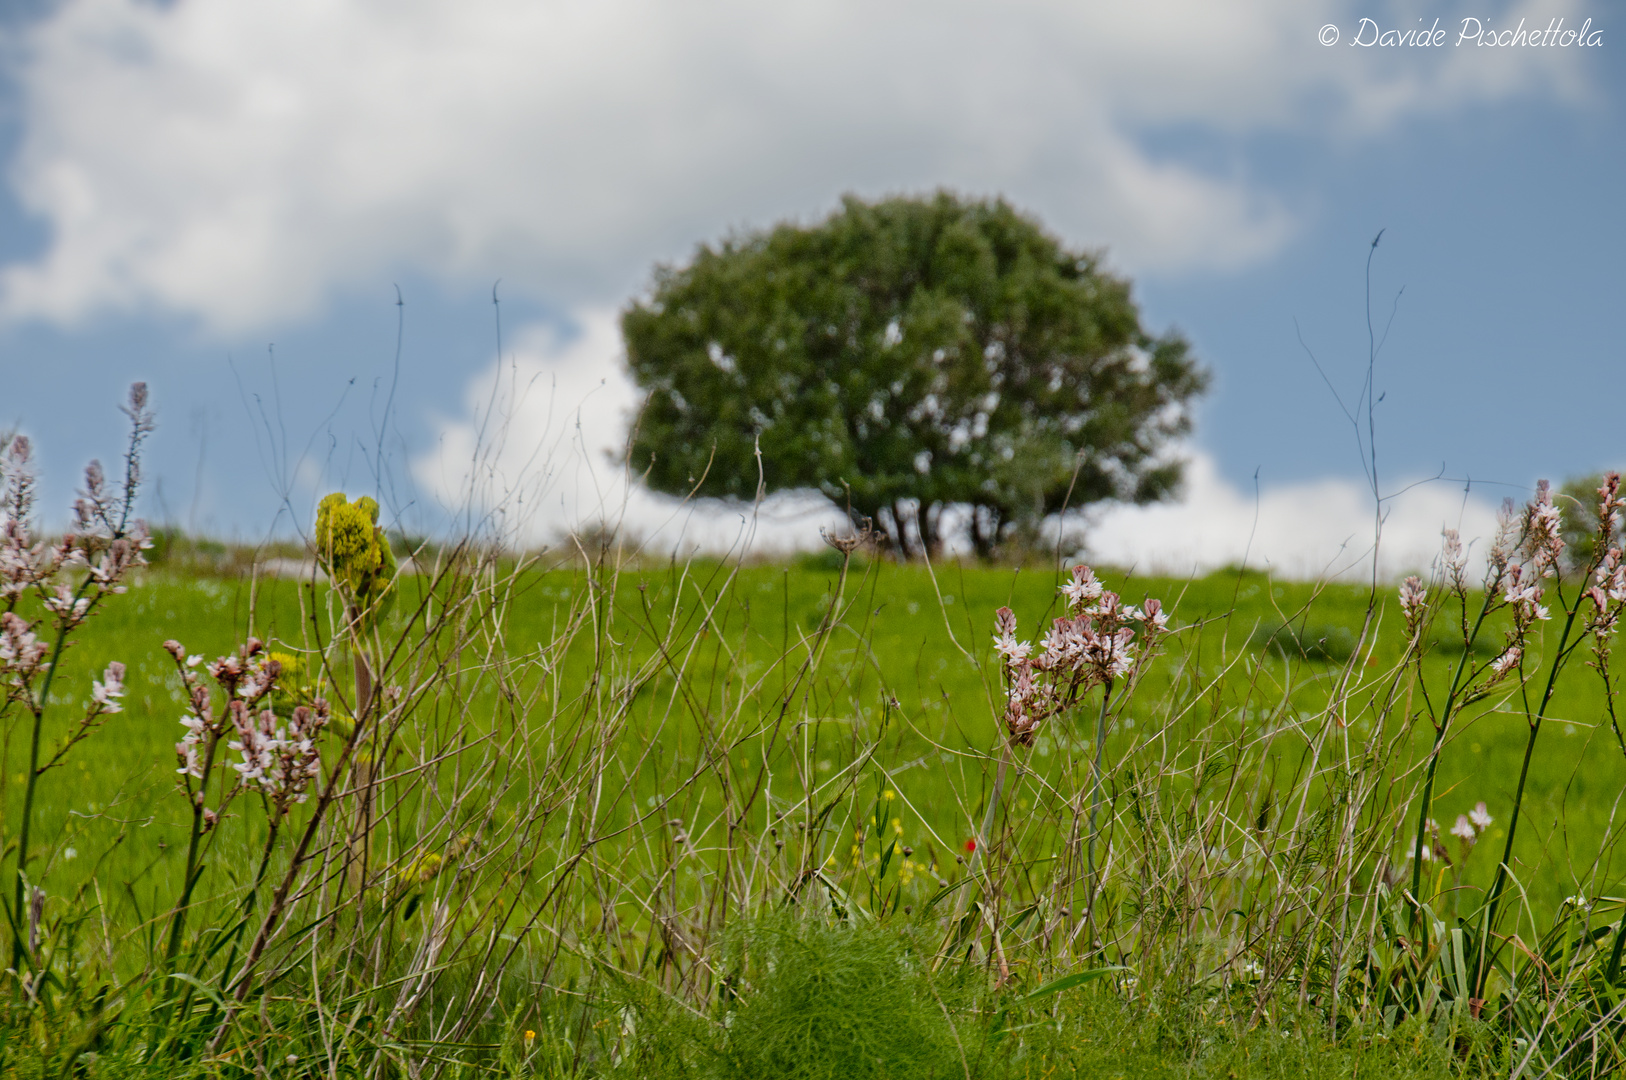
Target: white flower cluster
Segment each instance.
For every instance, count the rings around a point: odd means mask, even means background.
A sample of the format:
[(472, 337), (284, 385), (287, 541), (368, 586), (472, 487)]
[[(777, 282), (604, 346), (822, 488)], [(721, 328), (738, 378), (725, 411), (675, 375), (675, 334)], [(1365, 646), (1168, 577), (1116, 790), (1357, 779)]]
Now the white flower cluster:
[(1518, 645), (1511, 645), (1498, 655), (1489, 665), (1493, 676), (1492, 682), (1497, 681), (1504, 677), (1521, 663), (1523, 656), (1523, 648)]
[(1617, 543), (1621, 508), (1626, 506), (1626, 499), (1620, 496), (1620, 473), (1607, 473), (1604, 482), (1597, 490), (1600, 500), (1598, 506), (1599, 532), (1609, 543), (1594, 572), (1593, 585), (1586, 591), (1595, 611), (1587, 628), (1599, 638), (1599, 648), (1607, 654), (1609, 640), (1617, 629), (1622, 606), (1626, 603), (1626, 562)]
[(1480, 800), (1469, 814), (1459, 814), (1450, 833), (1464, 843), (1464, 855), (1472, 848), (1479, 838), (1490, 826), (1494, 820), (1488, 812), (1486, 803)]
[(126, 669), (124, 664), (114, 660), (108, 664), (100, 681), (93, 680), (93, 688), (92, 697), (96, 710), (100, 712), (117, 713), (122, 711), (121, 699), (125, 693), (124, 680)]
[[(1514, 620), (1509, 652), (1520, 643), (1534, 622), (1550, 619), (1550, 612), (1541, 603), (1544, 593), (1541, 580), (1556, 575), (1559, 557), (1565, 546), (1561, 536), (1561, 510), (1553, 503), (1549, 482), (1542, 480), (1537, 483), (1536, 496), (1521, 513), (1516, 512), (1511, 499), (1505, 499), (1500, 512), (1497, 535), (1489, 559), (1487, 591), (1500, 591), (1504, 602), (1512, 607)], [(1505, 672), (1513, 664), (1504, 664), (1501, 670)]]
[[(92, 461), (86, 472), (87, 490), (76, 503), (77, 530), (68, 532), (57, 544), (34, 540), (29, 523), (34, 501), (35, 478), (31, 464), (31, 444), (25, 436), (15, 436), (0, 459), (0, 511), (0, 599), (12, 606), (27, 592), (34, 591), (65, 633), (81, 624), (104, 595), (126, 592), (125, 580), (133, 569), (146, 564), (142, 552), (153, 545), (144, 522), (127, 520), (139, 468), (134, 442), (129, 460), (130, 474), (121, 495), (109, 490), (99, 462)], [(145, 411), (145, 388), (137, 383), (128, 412), (136, 422), (138, 435), (151, 430), (151, 415)], [(89, 570), (81, 585), (58, 580), (63, 570), (74, 566)]]
[[(176, 640), (165, 641), (164, 647), (174, 659), (187, 691), (188, 711), (179, 721), (187, 731), (175, 746), (179, 766), (176, 773), (201, 780), (212, 763), (215, 745), (228, 731), (238, 727), (238, 712), (247, 713), (274, 689), (282, 668), (279, 662), (265, 655), (263, 643), (251, 637), (238, 654), (220, 657), (208, 665), (207, 672), (227, 694), (227, 705), (218, 716), (213, 714), (210, 690), (197, 672), (199, 657), (188, 657), (183, 646)], [(202, 798), (201, 786), (196, 797)]]
[(1514, 608), (1515, 618), (1527, 625), (1535, 621), (1545, 621), (1551, 618), (1549, 609), (1539, 603), (1544, 594), (1538, 580), (1525, 578), (1525, 568), (1517, 564), (1510, 566), (1504, 579), (1504, 600)]
[(32, 624), (10, 611), (0, 614), (0, 670), (6, 674), (8, 685), (20, 689), (42, 667), (48, 647), (32, 630)]
[(1135, 631), (1127, 624), (1140, 623), (1147, 647), (1166, 629), (1168, 620), (1159, 600), (1147, 599), (1141, 609), (1123, 605), (1117, 595), (1105, 589), (1088, 565), (1073, 566), (1070, 580), (1061, 586), (1069, 614), (1055, 619), (1035, 650), (1030, 642), (1017, 640), (1017, 617), (1008, 606), (997, 610), (994, 646), (1003, 659), (1007, 684), (1007, 704), (1003, 718), (1013, 744), (1031, 745), (1042, 722), (1074, 704), (1081, 695), (1097, 684), (1107, 684), (1131, 674), (1136, 664)]
[(1526, 508), (1519, 553), (1522, 560), (1531, 567), (1535, 576), (1550, 577), (1556, 575), (1558, 559), (1566, 545), (1561, 536), (1562, 523), (1560, 508), (1553, 503), (1549, 481), (1538, 480), (1535, 498)]
[(74, 596), (74, 590), (69, 584), (59, 584), (53, 593), (48, 594), (43, 597), (44, 606), (70, 628), (79, 624), (87, 617), (91, 603), (90, 596)]
[[(1478, 840), (1491, 825), (1494, 819), (1488, 812), (1486, 803), (1480, 800), (1468, 814), (1459, 814), (1449, 833), (1461, 842), (1461, 858), (1466, 859)], [(1421, 853), (1422, 861), (1427, 862), (1437, 858), (1451, 866), (1452, 862), (1448, 849), (1441, 843), (1440, 827), (1433, 818), (1427, 820), (1425, 828), (1429, 838)], [(1416, 843), (1414, 839), (1406, 858), (1411, 859), (1418, 857)]]
[(230, 712), (237, 739), (228, 744), (231, 749), (240, 752), (242, 760), (233, 766), (244, 783), (257, 785), (280, 811), (290, 802), (305, 802), (310, 782), (320, 775), (320, 759), (314, 740), (329, 719), (325, 702), (319, 702), (316, 709), (301, 705), (295, 708), (287, 725), (279, 725), (277, 715), (270, 709), (261, 710), (257, 717), (240, 701), (233, 701)]
[[(1555, 576), (1566, 544), (1562, 537), (1562, 512), (1554, 502), (1548, 481), (1540, 480), (1533, 499), (1519, 513), (1511, 499), (1505, 499), (1500, 511), (1496, 537), (1489, 554), (1485, 582), (1485, 592), (1510, 607), (1513, 623), (1502, 649), (1487, 667), (1487, 677), (1474, 693), (1482, 694), (1522, 665), (1525, 643), (1536, 623), (1552, 618), (1544, 603), (1543, 579)], [(1618, 473), (1610, 473), (1599, 490), (1600, 531), (1606, 536), (1605, 551), (1596, 565), (1596, 584), (1586, 592), (1596, 608), (1588, 628), (1603, 639), (1614, 631), (1621, 601), (1626, 599), (1626, 571), (1621, 570), (1620, 551), (1606, 542), (1614, 537), (1620, 505)], [(1455, 590), (1463, 596), (1461, 543), (1454, 531), (1446, 530), (1445, 562)]]
[(28, 521), (33, 508), (35, 479), (31, 464), (31, 444), (27, 437), (19, 435), (13, 438), (0, 465), (5, 482), (0, 494), (0, 508), (5, 512), (0, 521), (0, 598), (13, 604), (25, 593), (32, 589), (44, 588), (74, 556), (74, 537), (70, 534), (58, 545), (34, 540)]
[(1443, 544), (1442, 560), (1446, 576), (1453, 590), (1460, 593), (1466, 589), (1467, 555), (1460, 538), (1458, 530), (1447, 528), (1442, 530)]

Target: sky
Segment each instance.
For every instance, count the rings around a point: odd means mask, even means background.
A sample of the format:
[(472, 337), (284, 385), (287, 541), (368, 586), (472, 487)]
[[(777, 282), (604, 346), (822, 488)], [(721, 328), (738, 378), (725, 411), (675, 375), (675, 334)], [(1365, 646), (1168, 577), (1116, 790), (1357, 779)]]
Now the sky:
[[(1132, 279), (1148, 326), (1181, 329), (1215, 377), (1189, 442), (1186, 493), (1175, 505), (1092, 510), (1083, 535), (1089, 557), (1175, 572), (1246, 560), (1294, 577), (1340, 571), (1370, 556), (1374, 512), (1363, 461), (1375, 452), (1388, 574), (1428, 564), (1444, 524), (1483, 536), (1503, 495), (1526, 499), (1534, 482), (1626, 465), (1620, 424), (1626, 357), (1612, 318), (1624, 285), (1626, 41), (1604, 4), (1506, 0), (1427, 3), (1326, 0), (1170, 0), (1116, 6), (1072, 1), (716, 2), (321, 0), (14, 0), (0, 15), (0, 424), (26, 431), (38, 447), (46, 504), (65, 508), (85, 459), (119, 455), (122, 388), (145, 379), (158, 409), (143, 510), (152, 520), (238, 541), (299, 531), (326, 490), (378, 493), (392, 522), (414, 533), (485, 524), (537, 543), (594, 520), (618, 521), (659, 545), (807, 547), (833, 519), (815, 498), (779, 497), (764, 508), (678, 506), (630, 486), (610, 459), (638, 399), (622, 367), (616, 314), (663, 263), (681, 263), (702, 243), (783, 220), (818, 221), (848, 192), (868, 198), (946, 188), (1012, 200), (1073, 247), (1105, 250), (1108, 266)], [(1356, 443), (1369, 355), (1368, 312), (1376, 332), (1374, 447)]]

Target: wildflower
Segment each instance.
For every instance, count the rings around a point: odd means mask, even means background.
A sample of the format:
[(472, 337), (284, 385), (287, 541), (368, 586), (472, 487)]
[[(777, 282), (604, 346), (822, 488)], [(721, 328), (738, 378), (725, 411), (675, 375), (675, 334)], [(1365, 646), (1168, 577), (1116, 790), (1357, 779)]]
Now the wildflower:
[(75, 597), (72, 589), (67, 583), (58, 586), (54, 594), (48, 594), (42, 599), (45, 607), (57, 615), (60, 622), (70, 629), (82, 622), (88, 613), (91, 601), (87, 596)]
[(1132, 669), (1134, 656), (1132, 642), (1133, 632), (1125, 628), (1110, 634), (1090, 634), (1083, 642), (1084, 661), (1093, 667), (1102, 681), (1118, 679)]
[(1490, 663), (1490, 667), (1493, 673), (1493, 682), (1505, 677), (1507, 673), (1518, 665), (1522, 658), (1522, 648), (1516, 645), (1508, 648)]
[(1619, 548), (1612, 547), (1606, 552), (1595, 573), (1595, 580), (1598, 586), (1603, 589), (1610, 600), (1618, 603), (1626, 600), (1626, 563)]
[(329, 718), (326, 703), (318, 700), (316, 709), (301, 705), (295, 709), (287, 726), (279, 726), (276, 714), (270, 709), (261, 710), (256, 717), (241, 700), (233, 700), (230, 707), (230, 718), (237, 738), (227, 745), (239, 753), (242, 760), (233, 766), (244, 782), (256, 784), (271, 800), (279, 813), (291, 802), (304, 802), (308, 796), (307, 787), (320, 774), (320, 760), (313, 741)]
[(1550, 617), (1547, 609), (1539, 604), (1544, 592), (1536, 583), (1524, 583), (1524, 569), (1517, 564), (1508, 569), (1505, 580), (1504, 595), (1506, 602), (1514, 606), (1516, 618), (1526, 624), (1534, 620), (1544, 620)]
[(210, 663), (207, 669), (210, 676), (230, 691), (241, 677), (243, 673), (243, 666), (241, 660), (236, 656), (223, 656)]
[(1465, 553), (1457, 529), (1442, 529), (1443, 545), (1443, 562), (1447, 578), (1451, 581), (1453, 588), (1460, 591), (1465, 587), (1464, 579), (1467, 562)]
[[(1431, 861), (1433, 857), (1433, 853), (1429, 845), (1425, 843), (1422, 847), (1420, 853), (1421, 861), (1425, 863)], [(1414, 839), (1407, 853), (1407, 859), (1417, 859), (1419, 854), (1419, 849)]]
[(1488, 812), (1486, 803), (1480, 800), (1468, 815), (1469, 820), (1476, 830), (1482, 833), (1488, 829), (1494, 820)]
[(1168, 614), (1162, 610), (1160, 601), (1154, 598), (1148, 598), (1143, 603), (1140, 620), (1147, 626), (1148, 630), (1160, 632), (1166, 630), (1168, 622)]
[(381, 595), (396, 571), (396, 564), (387, 538), (377, 525), (379, 509), (373, 498), (363, 496), (352, 505), (343, 493), (335, 492), (323, 498), (319, 504), (315, 532), (318, 559), (331, 580), (345, 586), (356, 603), (365, 606)]
[(1586, 591), (1587, 598), (1591, 600), (1594, 606), (1594, 613), (1588, 629), (1600, 639), (1606, 639), (1612, 636), (1616, 630), (1620, 612), (1618, 608), (1610, 606), (1608, 594), (1599, 586), (1593, 586)]
[(1399, 591), (1399, 601), (1406, 621), (1408, 636), (1415, 636), (1423, 618), (1426, 602), (1426, 590), (1417, 576), (1408, 576), (1401, 585)]
[(1027, 642), (1018, 642), (1015, 636), (1016, 620), (1014, 613), (1007, 607), (1001, 607), (996, 614), (995, 648), (1005, 659), (1007, 665), (1025, 660), (1030, 654), (1031, 644)]
[(1477, 838), (1478, 832), (1470, 821), (1467, 815), (1458, 815), (1455, 823), (1450, 831), (1452, 835), (1457, 837), (1471, 846)]
[(30, 676), (41, 666), (49, 647), (32, 632), (32, 624), (10, 611), (0, 614), (0, 668), (14, 672), (20, 680)]
[(1150, 649), (1137, 651), (1136, 632), (1127, 623), (1138, 622), (1148, 644), (1167, 628), (1168, 618), (1159, 601), (1148, 598), (1140, 609), (1123, 605), (1118, 595), (1104, 589), (1088, 565), (1075, 565), (1070, 580), (1061, 587), (1071, 613), (1054, 618), (1036, 647), (1016, 640), (1016, 616), (1007, 606), (996, 612), (995, 649), (1003, 658), (1007, 680), (1007, 705), (1003, 717), (1013, 745), (1034, 745), (1039, 727), (1053, 715), (1076, 704), (1081, 695), (1097, 685), (1128, 676)]
[(977, 843), (975, 838), (968, 838), (964, 845), (966, 853), (970, 854), (975, 852), (977, 848)]
[[(201, 779), (203, 774), (198, 752), (199, 738), (194, 734), (190, 733), (175, 744), (175, 750), (180, 764), (177, 773)], [(196, 719), (192, 717), (185, 717), (182, 721), (183, 725)]]
[(1561, 536), (1561, 510), (1552, 500), (1549, 481), (1543, 479), (1538, 482), (1535, 498), (1527, 508), (1523, 541), (1520, 546), (1520, 554), (1538, 576), (1549, 577), (1555, 575), (1558, 558), (1565, 546)]
[(125, 665), (117, 661), (113, 661), (108, 664), (101, 681), (93, 681), (93, 700), (99, 707), (99, 711), (114, 713), (122, 712), (122, 706), (119, 700), (124, 694)]
[(1620, 498), (1620, 473), (1612, 471), (1605, 474), (1603, 484), (1595, 490), (1599, 496), (1598, 515), (1600, 527), (1606, 523), (1611, 534), (1619, 521), (1619, 515), (1615, 513), (1616, 509), (1626, 505), (1626, 499)]
[(1088, 603), (1103, 596), (1103, 585), (1096, 579), (1092, 568), (1086, 565), (1080, 564), (1073, 566), (1070, 580), (1061, 586), (1061, 591), (1068, 601), (1069, 609), (1075, 614), (1086, 614)]
[(1504, 497), (1498, 512), (1498, 525), (1488, 559), (1487, 590), (1497, 587), (1512, 558), (1517, 537), (1517, 514), (1514, 502), (1511, 497)]

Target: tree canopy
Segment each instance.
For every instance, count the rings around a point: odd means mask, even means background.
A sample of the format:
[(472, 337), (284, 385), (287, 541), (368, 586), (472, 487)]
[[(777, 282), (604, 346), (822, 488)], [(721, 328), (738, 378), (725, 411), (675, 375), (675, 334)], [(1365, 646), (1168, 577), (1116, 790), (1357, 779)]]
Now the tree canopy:
[(628, 456), (656, 490), (710, 497), (753, 499), (760, 480), (768, 490), (815, 488), (855, 517), (872, 519), (904, 554), (936, 548), (945, 538), (947, 507), (970, 509), (958, 516), (979, 553), (987, 554), (1011, 528), (1099, 500), (1151, 501), (1171, 493), (1181, 478), (1181, 463), (1168, 455), (1170, 440), (1190, 430), (1190, 404), (1208, 380), (1179, 333), (1144, 330), (1129, 282), (1102, 269), (1098, 253), (1073, 251), (1003, 200), (969, 200), (941, 191), (933, 196), (867, 202), (848, 196), (839, 210), (817, 225), (784, 224), (700, 247), (688, 265), (657, 267), (651, 292), (625, 309), (621, 322), (631, 371), (648, 396)]

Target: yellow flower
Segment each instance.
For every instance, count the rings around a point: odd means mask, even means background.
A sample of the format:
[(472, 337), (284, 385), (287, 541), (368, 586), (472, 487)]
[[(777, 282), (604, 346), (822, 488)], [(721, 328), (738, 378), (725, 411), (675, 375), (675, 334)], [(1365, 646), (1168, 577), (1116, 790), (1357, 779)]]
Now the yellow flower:
[(387, 538), (377, 524), (379, 510), (376, 502), (366, 495), (351, 504), (342, 492), (333, 492), (319, 502), (315, 531), (317, 557), (331, 580), (346, 589), (357, 604), (368, 604), (381, 593), (395, 573), (396, 564)]
[(398, 872), (397, 879), (400, 886), (406, 888), (419, 884), (426, 884), (439, 874), (443, 861), (441, 855), (432, 852), (423, 854)]

